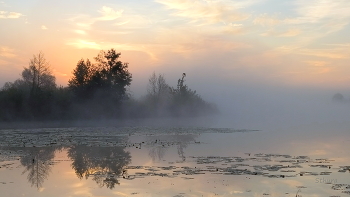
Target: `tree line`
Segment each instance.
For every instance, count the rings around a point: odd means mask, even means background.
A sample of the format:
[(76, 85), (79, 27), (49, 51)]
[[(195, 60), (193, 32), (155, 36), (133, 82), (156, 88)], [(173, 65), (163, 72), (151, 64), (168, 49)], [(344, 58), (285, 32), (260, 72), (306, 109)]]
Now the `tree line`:
[(19, 79), (4, 84), (0, 91), (0, 121), (52, 120), (104, 119), (119, 118), (137, 118), (160, 117), (191, 117), (203, 115), (209, 115), (217, 112), (216, 106), (205, 101), (195, 91), (190, 89), (185, 83), (186, 74), (185, 73), (179, 78), (175, 87), (171, 87), (166, 81), (164, 75), (153, 73), (149, 78), (147, 90), (147, 94), (141, 98), (137, 100), (133, 98), (128, 89), (132, 81), (132, 75), (128, 69), (129, 65), (119, 60), (122, 53), (117, 53), (115, 49), (111, 49), (107, 51), (102, 51), (94, 58), (94, 63), (87, 59), (83, 59), (79, 60), (66, 87), (57, 86), (56, 82), (56, 78), (53, 74), (49, 63), (41, 52), (30, 59), (28, 67), (24, 68)]

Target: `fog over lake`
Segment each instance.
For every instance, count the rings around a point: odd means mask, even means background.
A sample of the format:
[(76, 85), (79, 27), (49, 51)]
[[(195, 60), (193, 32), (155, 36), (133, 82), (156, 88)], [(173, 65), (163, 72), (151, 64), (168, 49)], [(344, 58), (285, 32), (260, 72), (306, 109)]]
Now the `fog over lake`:
[(350, 84), (350, 0), (307, 1), (303, 0), (214, 0), (98, 0), (51, 1), (43, 0), (0, 0), (0, 197), (32, 196), (73, 197), (127, 197), (131, 196), (150, 197), (282, 197), (345, 197), (350, 195)]

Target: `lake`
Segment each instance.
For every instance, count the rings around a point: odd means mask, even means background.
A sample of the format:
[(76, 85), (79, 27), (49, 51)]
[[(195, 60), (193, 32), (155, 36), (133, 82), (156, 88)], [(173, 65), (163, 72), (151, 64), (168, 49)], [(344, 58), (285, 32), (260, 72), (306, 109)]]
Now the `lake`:
[(195, 196), (300, 196), (350, 196), (350, 156), (349, 152), (350, 128), (347, 124), (316, 124), (276, 129), (244, 129), (197, 127), (74, 127), (64, 128), (14, 129), (0, 129), (0, 192), (3, 197), (26, 196), (77, 196), (172, 196), (176, 197)]

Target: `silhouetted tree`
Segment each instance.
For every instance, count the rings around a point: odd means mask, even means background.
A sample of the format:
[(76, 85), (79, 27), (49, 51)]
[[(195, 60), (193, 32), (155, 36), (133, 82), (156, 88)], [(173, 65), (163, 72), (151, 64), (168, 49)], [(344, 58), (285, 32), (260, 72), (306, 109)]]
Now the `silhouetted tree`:
[(124, 63), (119, 61), (120, 53), (116, 53), (115, 49), (111, 49), (106, 52), (102, 50), (95, 59), (97, 62), (97, 68), (92, 77), (92, 84), (96, 87), (103, 91), (106, 95), (111, 96), (116, 99), (120, 100), (127, 97), (126, 91), (126, 87), (129, 86), (132, 80), (132, 76), (128, 69), (128, 63)]
[(73, 95), (71, 91), (68, 87), (64, 87), (60, 86), (61, 87), (56, 88), (53, 95), (54, 100), (51, 113), (51, 118), (53, 119), (64, 120), (68, 120), (73, 118), (72, 110), (73, 106), (72, 107), (73, 99)]
[(28, 105), (30, 94), (30, 88), (27, 83), (26, 85), (23, 80), (17, 80), (14, 82), (7, 82), (3, 87), (0, 92), (0, 120), (11, 121), (11, 120), (28, 118), (30, 110)]
[(31, 88), (31, 91), (29, 103), (32, 113), (36, 117), (46, 117), (51, 111), (51, 107), (53, 104), (53, 92), (56, 87), (55, 80), (55, 76), (52, 75), (50, 66), (48, 62), (45, 58), (43, 53), (41, 51), (38, 55), (34, 55), (32, 59), (30, 59), (29, 67), (24, 69), (22, 73), (22, 78), (26, 84), (30, 84)]
[(87, 58), (86, 63), (82, 58), (77, 64), (76, 68), (73, 71), (73, 75), (72, 79), (69, 80), (69, 84), (68, 85), (69, 87), (79, 99), (87, 98), (91, 98), (91, 92), (89, 92), (89, 86), (92, 80), (92, 76), (93, 68), (91, 62)]
[[(128, 69), (128, 63), (124, 63), (119, 60), (121, 54), (116, 52), (113, 48), (107, 51), (101, 51), (96, 58), (95, 56), (96, 63), (92, 63), (88, 60), (84, 61), (83, 59), (78, 62), (76, 67), (73, 72), (73, 76), (69, 81), (69, 87), (70, 89), (78, 100), (75, 104), (77, 115), (86, 118), (105, 118), (120, 117), (121, 115), (122, 102), (128, 98), (127, 87), (131, 84), (132, 76)], [(79, 101), (85, 101), (82, 103)]]
[(34, 93), (40, 89), (53, 89), (56, 87), (55, 80), (55, 76), (52, 75), (50, 66), (49, 62), (45, 59), (44, 55), (41, 51), (38, 55), (34, 55), (32, 59), (30, 59), (29, 67), (24, 69), (22, 73), (22, 77), (25, 83), (31, 84), (32, 90), (30, 91), (34, 92)]

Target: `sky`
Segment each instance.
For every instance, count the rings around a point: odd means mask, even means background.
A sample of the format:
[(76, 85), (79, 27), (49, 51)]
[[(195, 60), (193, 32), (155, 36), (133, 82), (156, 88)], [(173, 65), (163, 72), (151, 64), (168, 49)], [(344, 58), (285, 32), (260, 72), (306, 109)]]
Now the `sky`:
[(76, 0), (72, 1), (36, 0), (0, 0), (0, 87), (7, 81), (13, 81), (19, 77), (23, 67), (27, 67), (30, 59), (41, 51), (49, 62), (59, 85), (66, 86), (78, 61), (83, 58), (92, 60), (102, 50), (115, 49), (121, 53), (121, 61), (129, 63), (129, 69), (133, 76), (131, 90), (136, 94), (144, 90), (149, 76), (154, 72), (164, 74), (170, 85), (174, 86), (183, 72), (187, 73), (187, 83), (204, 94), (212, 95), (208, 88), (223, 92), (228, 88), (238, 88), (253, 87), (258, 90), (263, 87), (323, 89), (347, 90), (350, 83), (350, 25), (350, 1), (346, 0), (193, 0), (131, 0), (127, 1), (113, 0)]

